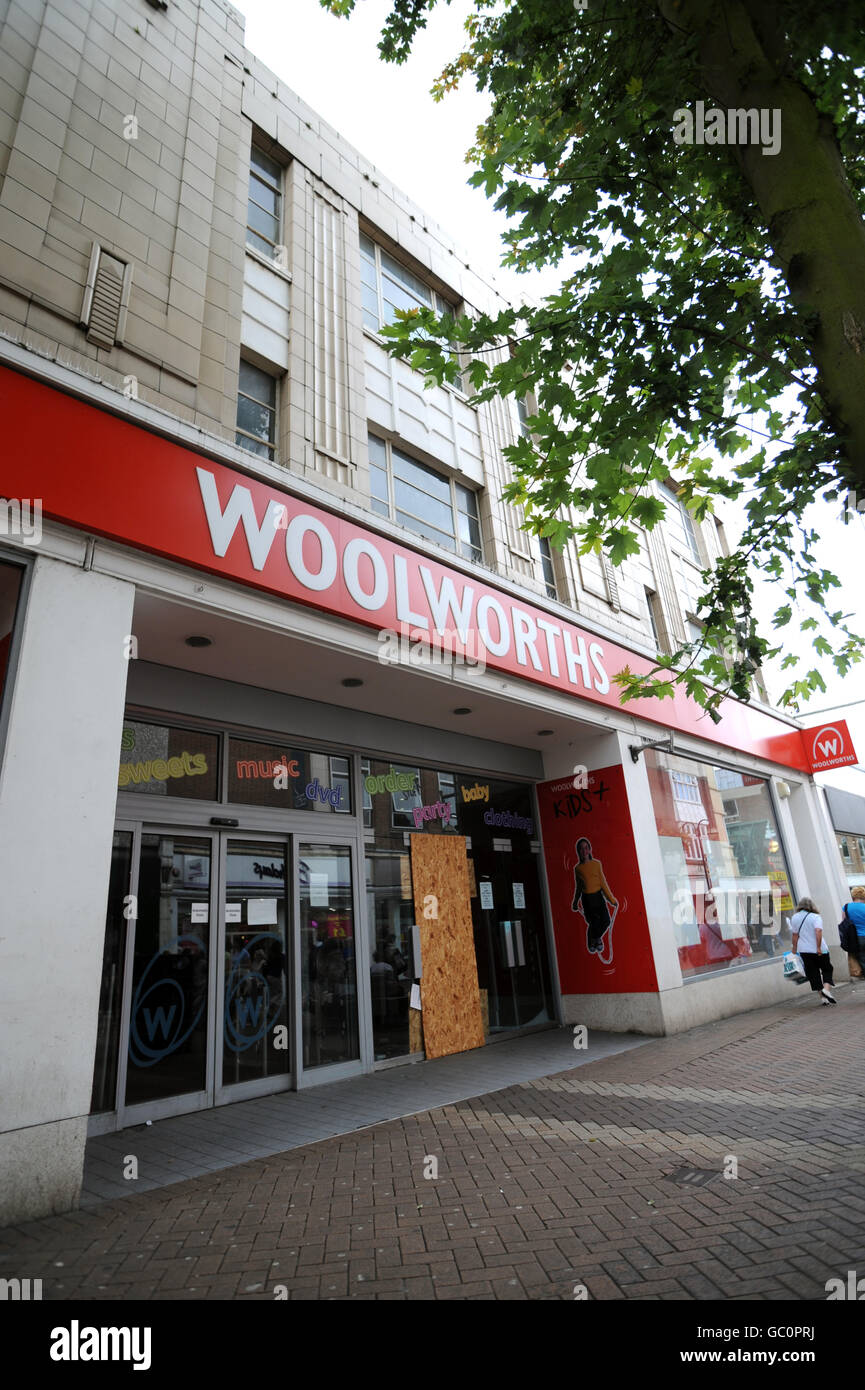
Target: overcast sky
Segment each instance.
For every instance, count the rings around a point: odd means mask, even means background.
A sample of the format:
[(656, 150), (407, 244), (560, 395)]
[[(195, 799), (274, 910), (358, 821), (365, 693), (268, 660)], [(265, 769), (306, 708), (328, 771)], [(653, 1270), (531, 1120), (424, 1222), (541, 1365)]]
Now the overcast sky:
[[(466, 84), (438, 104), (428, 95), (434, 78), (463, 45), (462, 20), (472, 7), (469, 0), (437, 6), (409, 61), (400, 67), (381, 63), (375, 46), (391, 0), (360, 0), (350, 21), (339, 20), (322, 10), (317, 0), (233, 0), (246, 18), (246, 45), (333, 127), (457, 239), (466, 250), (468, 263), (506, 294), (526, 293), (527, 279), (499, 269), (500, 235), (505, 222), (480, 191), (466, 187), (471, 170), (463, 157), (487, 111), (488, 101)], [(855, 614), (854, 630), (865, 631), (865, 518), (842, 525), (839, 505), (832, 509), (816, 505), (807, 521), (822, 535), (821, 564), (838, 574), (844, 588), (832, 606)], [(813, 711), (865, 697), (865, 663), (844, 681), (823, 669), (829, 692), (809, 702)], [(865, 703), (837, 713), (848, 720), (860, 758), (865, 765)], [(864, 795), (865, 774), (851, 769), (834, 773), (827, 780)], [(776, 698), (785, 684), (785, 674), (770, 666), (765, 673), (771, 697)], [(764, 584), (758, 610), (768, 618), (781, 597)], [(784, 641), (807, 656), (807, 646), (789, 626)], [(808, 706), (801, 713), (810, 722)]]

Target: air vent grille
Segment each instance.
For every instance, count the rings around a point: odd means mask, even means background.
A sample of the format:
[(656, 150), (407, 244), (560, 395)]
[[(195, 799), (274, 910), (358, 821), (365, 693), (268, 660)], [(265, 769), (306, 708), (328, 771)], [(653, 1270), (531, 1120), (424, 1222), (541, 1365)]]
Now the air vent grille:
[(87, 327), (87, 340), (99, 347), (109, 348), (122, 341), (131, 279), (131, 266), (106, 252), (94, 242), (82, 309), (82, 323)]

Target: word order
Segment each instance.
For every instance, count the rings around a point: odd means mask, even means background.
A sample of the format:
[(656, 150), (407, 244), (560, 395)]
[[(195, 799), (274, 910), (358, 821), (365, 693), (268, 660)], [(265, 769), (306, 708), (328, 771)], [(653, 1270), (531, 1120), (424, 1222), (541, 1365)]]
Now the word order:
[(413, 809), (413, 815), (416, 829), (425, 821), (441, 819), (444, 826), (449, 824), (451, 817), (451, 807), (448, 803), (438, 802), (433, 804), (425, 805)]
[(416, 778), (415, 773), (396, 773), (392, 771), (387, 774), (366, 776), (364, 782), (365, 789), (371, 794), (379, 794), (383, 792), (407, 792), (413, 790)]
[(489, 801), (489, 786), (477, 784), (472, 788), (461, 787), (463, 802), (470, 802), (480, 800), (487, 802)]
[[(696, 104), (696, 116), (687, 108), (679, 108), (673, 114), (674, 125), (673, 136), (675, 144), (726, 145), (761, 144), (763, 155), (777, 155), (781, 145), (781, 109), (756, 108), (723, 110), (716, 108), (705, 109), (705, 102), (699, 100)], [(777, 117), (777, 134), (774, 126)]]

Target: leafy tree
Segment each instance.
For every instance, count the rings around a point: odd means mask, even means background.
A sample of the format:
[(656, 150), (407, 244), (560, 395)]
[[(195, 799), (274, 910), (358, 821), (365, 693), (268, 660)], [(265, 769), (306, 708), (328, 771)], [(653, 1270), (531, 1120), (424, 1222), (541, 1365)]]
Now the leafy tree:
[[(474, 183), (510, 218), (503, 263), (521, 272), (550, 265), (562, 267), (561, 288), (541, 301), (473, 319), (414, 313), (389, 329), (390, 349), (441, 383), (458, 372), (453, 343), (471, 359), (468, 371), (478, 401), (505, 394), (535, 400), (528, 436), (508, 450), (513, 476), (505, 498), (524, 507), (527, 527), (560, 545), (574, 535), (582, 552), (605, 549), (616, 565), (640, 547), (636, 527), (653, 528), (665, 510), (649, 483), (675, 476), (684, 504), (701, 520), (720, 498), (741, 498), (747, 519), (740, 545), (703, 577), (703, 642), (685, 644), (646, 675), (622, 673), (622, 698), (671, 693), (677, 680), (714, 716), (725, 691), (747, 699), (753, 669), (783, 650), (758, 632), (752, 608), (755, 569), (784, 589), (774, 620), (776, 644), (796, 615), (817, 651), (814, 668), (792, 675), (781, 702), (791, 706), (824, 686), (820, 657), (845, 675), (864, 650), (840, 606), (826, 601), (840, 581), (818, 563), (815, 532), (803, 520), (807, 506), (848, 493), (865, 500), (865, 103), (862, 96), (865, 38), (860, 0), (643, 0), (475, 0), (466, 23), (466, 43), (433, 88), (438, 99), (468, 74), (491, 96), (491, 112), (468, 155)], [(436, 0), (394, 0), (378, 47), (385, 61), (404, 63)], [(356, 0), (319, 0), (335, 14), (351, 14)], [(789, 650), (781, 666), (801, 664)]]

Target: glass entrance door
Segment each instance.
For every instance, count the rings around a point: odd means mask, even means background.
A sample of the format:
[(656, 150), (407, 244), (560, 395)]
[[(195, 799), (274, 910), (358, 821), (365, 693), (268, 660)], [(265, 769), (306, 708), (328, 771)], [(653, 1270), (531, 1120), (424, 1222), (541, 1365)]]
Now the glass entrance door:
[(214, 838), (171, 831), (141, 834), (128, 1024), (128, 1050), (125, 1067), (124, 1108), (188, 1097), (191, 1107), (204, 1102), (213, 1085), (209, 1043), (212, 885), (215, 854)]
[(252, 1094), (274, 1089), (273, 1080), (287, 1077), (291, 1071), (288, 906), (289, 860), (287, 842), (230, 838), (224, 841), (224, 889), (221, 893), (222, 940), (221, 1033), (220, 1053), (221, 1089), (218, 1100), (237, 1099), (237, 1088), (246, 1085)]
[(301, 1032), (303, 1069), (355, 1062), (360, 1057), (352, 857), (350, 844), (301, 841), (298, 845), (298, 885), (301, 989)]
[[(341, 1067), (349, 1074), (359, 1069), (361, 1056), (355, 938), (353, 849), (350, 842), (322, 841), (299, 835), (259, 835), (225, 832), (198, 833), (144, 826), (120, 835), (108, 913), (103, 1041), (97, 1062), (93, 1112), (106, 1116), (116, 1109), (118, 1127), (288, 1088), (302, 1070)], [(123, 1023), (114, 1027), (117, 1069), (104, 1064), (113, 1008)], [(126, 971), (122, 991), (115, 979)]]
[(477, 876), (478, 894), (473, 898), (476, 953), (480, 986), (487, 989), (491, 1034), (546, 1023), (553, 1018), (552, 992), (544, 931), (544, 919), (536, 855), (515, 839), (508, 849), (479, 847), (475, 850), (473, 866)]

